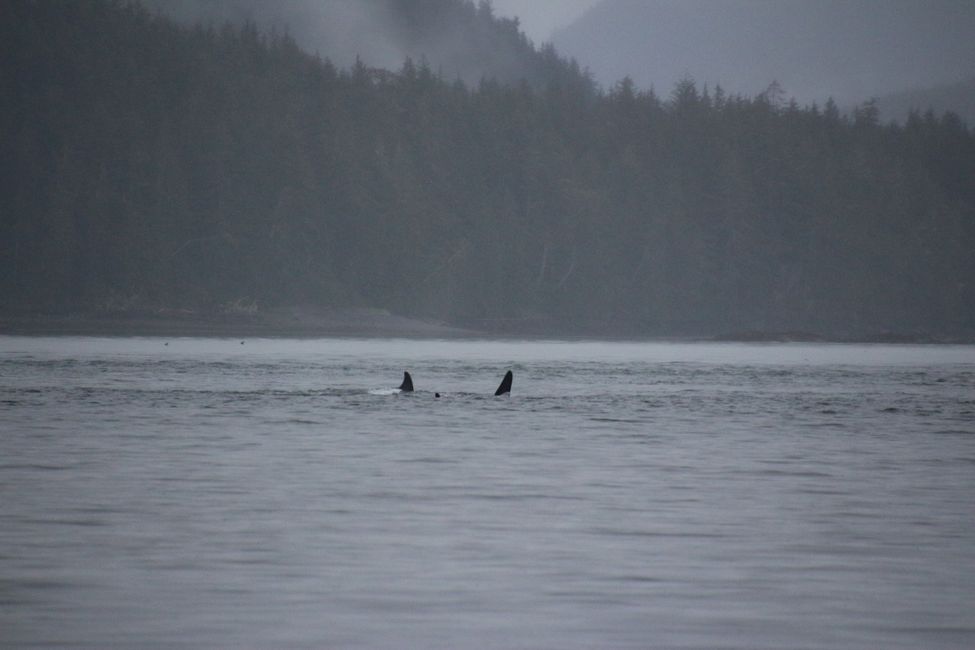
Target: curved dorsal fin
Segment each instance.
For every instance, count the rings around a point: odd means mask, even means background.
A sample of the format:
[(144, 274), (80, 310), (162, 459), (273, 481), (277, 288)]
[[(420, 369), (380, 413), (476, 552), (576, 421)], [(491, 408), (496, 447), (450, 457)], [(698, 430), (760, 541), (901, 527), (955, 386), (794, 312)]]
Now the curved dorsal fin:
[(412, 379), (409, 373), (404, 371), (404, 376), (402, 384), (399, 387), (400, 390), (404, 392), (410, 392), (414, 391)]
[(510, 393), (512, 385), (513, 375), (512, 371), (508, 370), (501, 383), (495, 393), (495, 397), (506, 393)]

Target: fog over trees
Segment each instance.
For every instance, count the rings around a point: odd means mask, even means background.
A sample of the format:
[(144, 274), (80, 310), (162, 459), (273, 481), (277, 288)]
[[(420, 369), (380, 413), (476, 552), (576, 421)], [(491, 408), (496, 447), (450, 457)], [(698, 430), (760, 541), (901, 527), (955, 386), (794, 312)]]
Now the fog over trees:
[(218, 27), (228, 23), (239, 27), (249, 24), (264, 32), (290, 36), (305, 51), (318, 54), (340, 67), (350, 67), (358, 61), (370, 67), (398, 70), (406, 58), (426, 62), (437, 75), (449, 81), (457, 79), (476, 84), (484, 76), (515, 84), (523, 79), (538, 85), (551, 74), (553, 52), (550, 47), (538, 52), (518, 28), (518, 20), (495, 16), (491, 3), (486, 1), (428, 0), (224, 0), (141, 0), (150, 9), (184, 24), (201, 24)]
[(419, 50), (389, 71), (358, 61), (337, 64), (303, 50), (289, 31), (261, 32), (251, 21), (190, 27), (131, 4), (101, 0), (58, 2), (8, 0), (0, 5), (0, 127), (0, 309), (4, 312), (149, 312), (164, 308), (206, 312), (244, 303), (266, 309), (288, 305), (367, 306), (494, 331), (649, 335), (710, 335), (747, 331), (804, 331), (839, 338), (893, 333), (972, 337), (975, 326), (975, 135), (955, 114), (914, 113), (901, 125), (882, 124), (872, 103), (844, 115), (832, 102), (799, 107), (774, 86), (749, 98), (686, 79), (657, 95), (624, 78), (603, 92), (575, 63), (528, 44), (513, 21), (497, 19), (487, 6), (461, 1), (383, 2), (396, 29), (412, 36), (451, 16), (478, 38), (461, 39), (477, 52), (498, 51), (509, 57), (503, 72), (485, 55), (483, 72), (449, 73)]
[(970, 126), (975, 125), (975, 77), (963, 81), (930, 87), (919, 88), (878, 96), (876, 102), (881, 116), (902, 122), (913, 111), (921, 110), (923, 112), (929, 109), (939, 114), (951, 111), (956, 113)]

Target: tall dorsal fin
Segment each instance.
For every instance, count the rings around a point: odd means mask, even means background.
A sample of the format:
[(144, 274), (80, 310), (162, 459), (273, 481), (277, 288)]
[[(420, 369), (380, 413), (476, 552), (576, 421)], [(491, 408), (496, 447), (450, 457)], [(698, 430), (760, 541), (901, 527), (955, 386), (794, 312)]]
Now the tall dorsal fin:
[(508, 370), (501, 383), (495, 393), (495, 396), (499, 396), (506, 393), (510, 393), (512, 385), (513, 375), (512, 371)]
[(414, 391), (412, 379), (409, 373), (404, 371), (404, 376), (403, 381), (399, 388), (402, 392), (410, 392)]

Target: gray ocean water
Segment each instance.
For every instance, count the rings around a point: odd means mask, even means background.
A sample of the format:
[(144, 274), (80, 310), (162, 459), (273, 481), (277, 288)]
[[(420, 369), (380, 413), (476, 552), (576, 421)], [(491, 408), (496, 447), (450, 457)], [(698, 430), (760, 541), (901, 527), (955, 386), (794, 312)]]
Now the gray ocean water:
[[(975, 648), (975, 347), (464, 341), (0, 337), (0, 648), (679, 648), (684, 649)], [(514, 391), (506, 398), (492, 395), (506, 369), (514, 370)], [(418, 389), (411, 395), (390, 394), (407, 369)]]

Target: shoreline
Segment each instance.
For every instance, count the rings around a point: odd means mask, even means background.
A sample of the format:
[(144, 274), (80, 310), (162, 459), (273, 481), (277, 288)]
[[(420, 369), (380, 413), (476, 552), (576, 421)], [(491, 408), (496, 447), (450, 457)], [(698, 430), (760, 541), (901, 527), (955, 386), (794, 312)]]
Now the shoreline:
[(584, 331), (561, 331), (532, 327), (497, 330), (475, 329), (407, 317), (374, 308), (328, 309), (293, 308), (257, 313), (202, 314), (185, 312), (155, 313), (79, 313), (59, 315), (39, 314), (0, 314), (0, 335), (29, 336), (83, 336), (116, 337), (139, 336), (237, 338), (245, 337), (276, 338), (321, 338), (332, 337), (365, 338), (577, 340), (740, 343), (876, 344), (935, 345), (975, 345), (975, 335), (945, 336), (885, 331), (870, 335), (831, 336), (799, 331), (745, 331), (707, 335), (638, 335), (632, 332)]
[(246, 336), (268, 338), (370, 337), (395, 338), (470, 338), (486, 334), (440, 323), (409, 318), (374, 309), (348, 309), (344, 310), (292, 310), (276, 312), (235, 314), (88, 314), (82, 313), (62, 315), (0, 315), (0, 335), (45, 336), (140, 336), (238, 338)]

